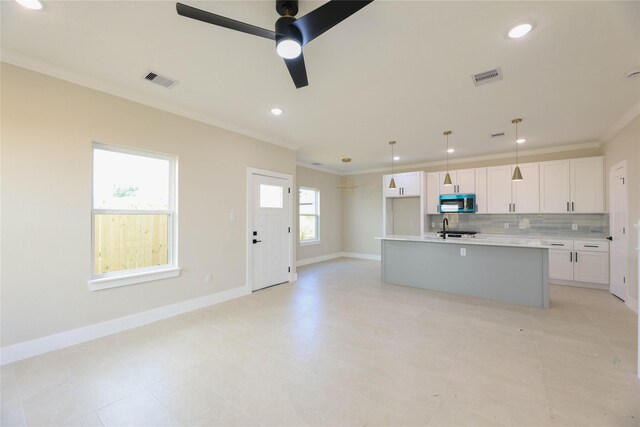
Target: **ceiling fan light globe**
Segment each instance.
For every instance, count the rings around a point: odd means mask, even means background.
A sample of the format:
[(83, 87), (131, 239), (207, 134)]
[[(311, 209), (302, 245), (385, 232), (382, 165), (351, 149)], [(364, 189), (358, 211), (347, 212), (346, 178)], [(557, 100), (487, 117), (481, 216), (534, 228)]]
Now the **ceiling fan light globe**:
[(279, 40), (276, 47), (276, 50), (279, 56), (285, 59), (293, 59), (298, 57), (302, 52), (302, 47), (300, 43), (296, 40), (292, 38), (284, 38)]

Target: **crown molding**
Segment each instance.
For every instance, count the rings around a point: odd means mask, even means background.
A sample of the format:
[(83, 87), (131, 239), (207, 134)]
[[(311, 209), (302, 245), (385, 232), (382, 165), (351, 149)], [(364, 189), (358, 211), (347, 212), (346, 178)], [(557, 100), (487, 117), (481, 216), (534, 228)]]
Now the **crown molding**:
[(605, 144), (611, 139), (620, 131), (630, 123), (636, 116), (640, 115), (640, 102), (635, 105), (617, 121), (614, 125), (599, 141)]
[[(588, 142), (582, 143), (559, 146), (527, 150), (519, 150), (520, 157), (524, 157), (543, 154), (556, 153), (601, 147), (601, 142)], [(456, 164), (462, 164), (481, 161), (502, 159), (506, 158), (510, 158), (514, 156), (513, 152), (503, 153), (461, 158), (453, 160), (449, 159), (449, 165)], [(434, 162), (428, 162), (405, 165), (398, 165), (394, 167), (394, 171), (402, 171), (410, 169), (433, 167), (446, 165), (446, 161), (436, 161)], [(389, 166), (384, 168), (378, 168), (339, 174), (340, 175), (356, 175), (372, 173), (389, 172), (392, 170)]]
[(303, 168), (315, 170), (326, 173), (339, 176), (348, 175), (345, 173), (341, 173), (332, 169), (322, 166), (318, 166), (302, 162), (297, 160), (296, 165)]
[(135, 92), (117, 85), (110, 84), (82, 73), (76, 72), (5, 49), (0, 49), (0, 61), (9, 64), (43, 74), (81, 86), (141, 104), (229, 131), (271, 144), (295, 151), (299, 149), (299, 145), (284, 141), (241, 127), (225, 123), (210, 117), (207, 114), (186, 108), (179, 107), (171, 103), (156, 99), (151, 96)]

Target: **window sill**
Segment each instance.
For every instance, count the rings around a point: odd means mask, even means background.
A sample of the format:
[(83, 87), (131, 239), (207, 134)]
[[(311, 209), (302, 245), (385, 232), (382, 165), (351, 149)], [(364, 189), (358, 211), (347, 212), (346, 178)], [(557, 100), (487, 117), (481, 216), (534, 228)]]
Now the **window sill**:
[(118, 276), (99, 278), (88, 281), (90, 291), (95, 291), (117, 287), (130, 285), (169, 278), (171, 278), (179, 276), (181, 269), (178, 267), (169, 267), (161, 269), (118, 275)]
[(300, 241), (299, 244), (300, 246), (304, 246), (317, 245), (321, 243), (321, 241), (319, 240), (310, 240), (308, 241)]

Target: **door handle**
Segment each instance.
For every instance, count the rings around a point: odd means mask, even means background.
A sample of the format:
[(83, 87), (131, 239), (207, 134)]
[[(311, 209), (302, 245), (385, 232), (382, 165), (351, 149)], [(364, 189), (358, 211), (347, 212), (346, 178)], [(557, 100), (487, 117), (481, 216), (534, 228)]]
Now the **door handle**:
[(606, 239), (610, 241), (614, 240), (613, 239), (613, 237), (612, 236), (608, 236)]
[(261, 240), (253, 239), (252, 242), (254, 244), (261, 242), (262, 242)]

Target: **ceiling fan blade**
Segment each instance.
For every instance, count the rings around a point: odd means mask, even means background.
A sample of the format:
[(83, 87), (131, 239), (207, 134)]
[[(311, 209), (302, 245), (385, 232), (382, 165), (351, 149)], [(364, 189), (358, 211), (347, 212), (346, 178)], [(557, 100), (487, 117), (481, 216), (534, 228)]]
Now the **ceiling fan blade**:
[(275, 40), (276, 33), (270, 30), (255, 26), (211, 13), (203, 10), (186, 5), (181, 3), (177, 3), (176, 6), (177, 13), (182, 16), (219, 26), (245, 33), (254, 35), (272, 40)]
[(308, 43), (312, 40), (358, 11), (374, 0), (332, 0), (303, 16), (291, 24), (297, 28), (301, 33), (303, 38), (303, 45)]
[(301, 53), (298, 57), (291, 59), (284, 59), (286, 65), (297, 89), (303, 87), (308, 86), (308, 82), (303, 54)]

